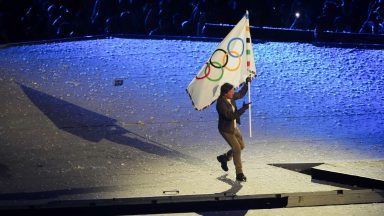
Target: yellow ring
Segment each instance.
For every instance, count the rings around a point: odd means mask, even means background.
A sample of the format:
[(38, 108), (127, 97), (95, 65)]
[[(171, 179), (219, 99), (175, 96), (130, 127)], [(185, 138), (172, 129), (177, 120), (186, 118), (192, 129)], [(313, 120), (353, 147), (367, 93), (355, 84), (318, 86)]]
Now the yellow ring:
[[(235, 71), (240, 67), (241, 63), (241, 59), (240, 57), (238, 58), (239, 60), (238, 65), (234, 68), (230, 68), (226, 66), (225, 65), (225, 69), (227, 69), (229, 71)], [(236, 55), (239, 56), (240, 56), (240, 53), (236, 52), (238, 51), (232, 50), (228, 52), (232, 52), (231, 53)], [(228, 58), (228, 53), (226, 53), (223, 57), (222, 62), (223, 60), (223, 65), (225, 61), (225, 58)]]

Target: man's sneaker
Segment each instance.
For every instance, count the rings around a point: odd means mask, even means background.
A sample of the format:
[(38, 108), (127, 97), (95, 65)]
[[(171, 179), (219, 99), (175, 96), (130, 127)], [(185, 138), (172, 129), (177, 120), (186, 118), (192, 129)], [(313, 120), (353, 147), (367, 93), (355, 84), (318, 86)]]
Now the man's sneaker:
[(221, 163), (221, 167), (224, 171), (228, 171), (227, 161), (227, 157), (224, 155), (219, 155), (221, 156), (217, 156), (217, 160)]
[(236, 179), (237, 181), (241, 181), (246, 182), (247, 179), (246, 178), (243, 173), (238, 173), (240, 174), (236, 174)]

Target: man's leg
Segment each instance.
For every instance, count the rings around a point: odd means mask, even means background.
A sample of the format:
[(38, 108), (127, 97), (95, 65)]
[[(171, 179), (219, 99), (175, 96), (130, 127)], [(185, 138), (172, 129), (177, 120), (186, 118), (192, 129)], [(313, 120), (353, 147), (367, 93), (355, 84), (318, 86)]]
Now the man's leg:
[[(241, 152), (244, 149), (245, 145), (244, 146), (244, 141), (243, 139), (239, 128), (236, 128), (235, 131), (235, 136), (240, 146)], [(240, 181), (246, 181), (247, 179), (243, 173), (241, 173), (236, 175), (236, 179)], [(240, 161), (241, 163), (241, 159), (240, 157)]]
[(229, 151), (226, 151), (228, 152), (223, 154), (226, 156), (228, 162), (229, 161), (231, 160), (233, 156), (233, 152), (231, 148)]
[(233, 134), (222, 132), (224, 133), (221, 133), (224, 138), (231, 147), (234, 163), (236, 170), (236, 174), (238, 174), (243, 173), (242, 169), (241, 156), (241, 146), (239, 142), (238, 143), (238, 139), (235, 134)]
[(245, 147), (244, 141), (240, 130), (241, 129), (237, 128), (235, 130), (235, 135), (241, 147), (241, 149), (242, 151)]
[[(228, 168), (227, 163), (230, 159), (231, 160), (233, 154), (232, 150), (229, 150), (228, 152), (221, 155), (217, 156), (217, 160), (221, 163), (221, 167), (224, 171), (228, 171)], [(225, 140), (224, 134), (219, 131), (220, 133), (224, 138)]]
[[(239, 128), (236, 128), (234, 133), (236, 138), (237, 138), (238, 143), (240, 144), (241, 149), (242, 151), (245, 147), (243, 138), (241, 132)], [(226, 156), (228, 161), (230, 161), (231, 160), (233, 156), (233, 152), (232, 149), (231, 149), (222, 155)], [(223, 134), (222, 136), (224, 137)]]

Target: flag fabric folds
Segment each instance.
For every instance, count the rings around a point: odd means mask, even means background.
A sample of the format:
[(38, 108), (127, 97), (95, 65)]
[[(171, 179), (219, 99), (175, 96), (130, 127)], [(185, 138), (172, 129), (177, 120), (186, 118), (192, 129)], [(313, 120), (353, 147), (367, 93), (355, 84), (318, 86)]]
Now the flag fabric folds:
[(192, 101), (193, 105), (197, 110), (201, 110), (211, 105), (220, 95), (220, 87), (225, 83), (230, 83), (236, 88), (246, 81), (247, 76), (256, 76), (256, 71), (252, 46), (249, 23), (248, 14), (246, 14), (223, 40), (213, 52), (209, 58), (188, 86), (187, 91)]

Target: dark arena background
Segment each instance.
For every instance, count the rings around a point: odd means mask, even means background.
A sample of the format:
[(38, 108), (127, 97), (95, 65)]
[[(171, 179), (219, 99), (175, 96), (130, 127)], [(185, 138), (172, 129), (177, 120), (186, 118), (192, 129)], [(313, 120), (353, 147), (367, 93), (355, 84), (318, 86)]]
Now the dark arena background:
[[(143, 214), (206, 215), (384, 215), (384, 1), (380, 0), (257, 0), (253, 1), (235, 0), (158, 0), (147, 1), (133, 0), (46, 0), (0, 0), (0, 215), (120, 215)], [(229, 172), (222, 171), (216, 157), (230, 148), (217, 129), (218, 116), (215, 104), (202, 111), (195, 110), (185, 90), (217, 46), (243, 16), (248, 9), (257, 75), (251, 84), (252, 118), (252, 139), (248, 135), (248, 114), (242, 116), (241, 128), (246, 146), (242, 154), (243, 168), (247, 177), (247, 182), (236, 181), (233, 163), (229, 163)]]

